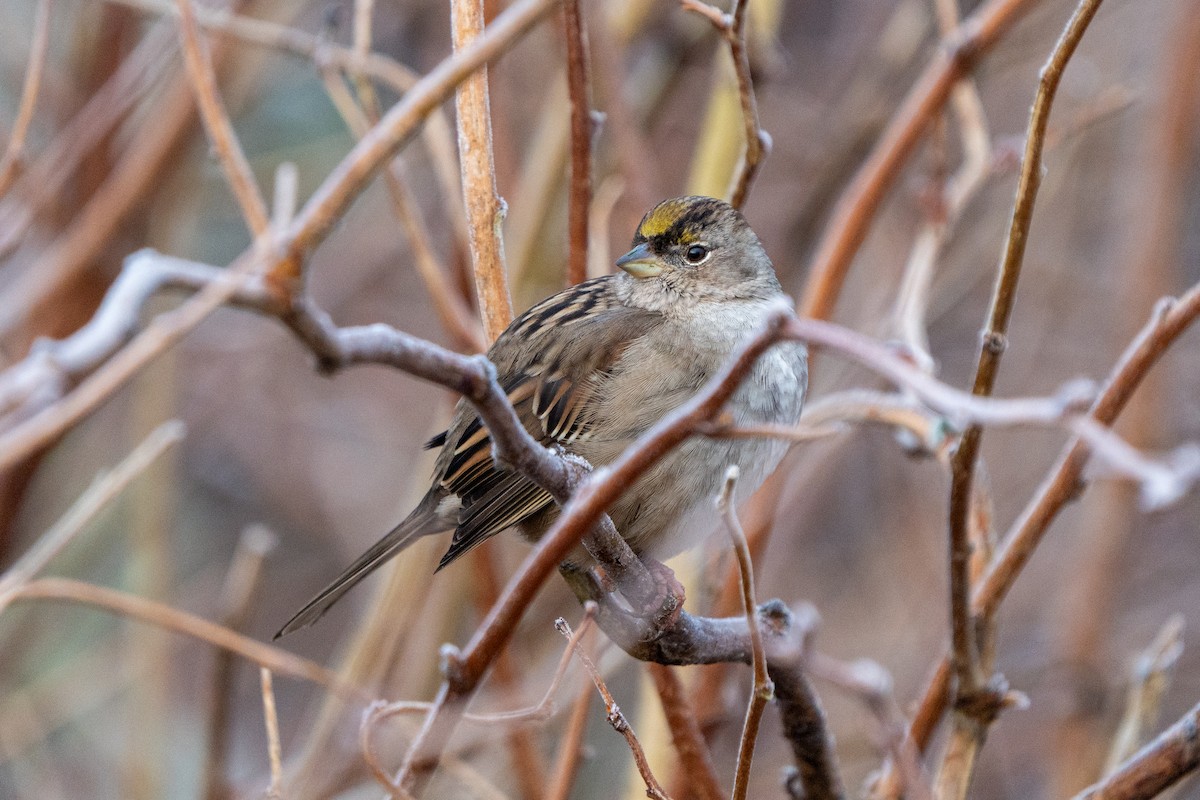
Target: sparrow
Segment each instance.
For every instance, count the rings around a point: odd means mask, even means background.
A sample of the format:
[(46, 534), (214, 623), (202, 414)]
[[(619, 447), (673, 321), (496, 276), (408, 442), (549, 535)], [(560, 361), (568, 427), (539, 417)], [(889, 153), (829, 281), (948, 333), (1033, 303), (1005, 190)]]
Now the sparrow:
[[(614, 262), (621, 271), (585, 281), (541, 301), (512, 322), (487, 352), (500, 383), (526, 429), (546, 446), (556, 445), (598, 467), (612, 462), (643, 433), (694, 395), (715, 375), (784, 295), (767, 252), (741, 213), (723, 200), (690, 195), (664, 201), (648, 212), (639, 224), (630, 250)], [(439, 571), (488, 538), (511, 527), (533, 541), (549, 530), (559, 511), (550, 494), (519, 473), (500, 468), (492, 461), (490, 436), (470, 404), (460, 400), (448, 429), (425, 445), (439, 450), (430, 487), (414, 510), (291, 618), (275, 638), (311, 625), (356, 584), (419, 537), (454, 530)], [(776, 467), (788, 445), (777, 439), (724, 439), (692, 437), (665, 456), (630, 486), (607, 511), (617, 530), (639, 556), (651, 561), (669, 558), (701, 540), (718, 526), (712, 503), (730, 464), (741, 470), (735, 500), (747, 498)], [(795, 424), (807, 391), (807, 354), (803, 344), (784, 341), (767, 350), (725, 406), (734, 425)], [(570, 561), (588, 559), (581, 547)]]

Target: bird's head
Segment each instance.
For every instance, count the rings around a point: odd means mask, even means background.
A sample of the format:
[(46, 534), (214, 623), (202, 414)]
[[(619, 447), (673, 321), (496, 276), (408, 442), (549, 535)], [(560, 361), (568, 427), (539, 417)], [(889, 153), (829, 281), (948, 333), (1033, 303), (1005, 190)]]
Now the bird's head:
[(772, 265), (758, 238), (740, 212), (722, 200), (701, 196), (688, 196), (664, 201), (647, 213), (638, 226), (630, 251), (616, 260), (616, 265), (633, 278), (632, 292), (647, 297), (656, 292), (665, 292), (696, 300), (748, 299), (775, 296), (780, 290)]

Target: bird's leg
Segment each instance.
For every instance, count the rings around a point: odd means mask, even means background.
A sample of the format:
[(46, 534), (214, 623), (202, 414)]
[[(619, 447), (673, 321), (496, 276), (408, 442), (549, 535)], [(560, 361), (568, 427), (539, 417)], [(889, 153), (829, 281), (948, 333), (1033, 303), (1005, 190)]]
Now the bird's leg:
[(684, 587), (676, 578), (673, 570), (657, 560), (637, 556), (630, 552), (629, 557), (638, 561), (649, 578), (649, 586), (633, 594), (631, 585), (623, 587), (615, 577), (623, 572), (616, 566), (616, 573), (602, 562), (588, 568), (567, 562), (560, 565), (560, 572), (580, 601), (594, 600), (606, 609), (617, 611), (629, 621), (638, 620), (643, 632), (639, 639), (652, 640), (665, 631), (674, 627), (682, 614), (686, 593)]
[(673, 627), (682, 612), (686, 596), (685, 586), (678, 581), (673, 570), (661, 562), (650, 558), (643, 558), (643, 562), (654, 580), (657, 590), (654, 596), (644, 610), (647, 617), (654, 620), (657, 626), (661, 629)]

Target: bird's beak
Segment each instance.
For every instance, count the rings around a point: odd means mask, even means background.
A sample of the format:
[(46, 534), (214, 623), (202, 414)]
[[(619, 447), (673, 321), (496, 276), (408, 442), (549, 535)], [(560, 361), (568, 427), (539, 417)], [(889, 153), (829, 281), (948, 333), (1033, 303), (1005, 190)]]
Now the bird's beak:
[(616, 260), (615, 265), (637, 279), (656, 276), (662, 272), (662, 264), (652, 251), (647, 243), (643, 242)]

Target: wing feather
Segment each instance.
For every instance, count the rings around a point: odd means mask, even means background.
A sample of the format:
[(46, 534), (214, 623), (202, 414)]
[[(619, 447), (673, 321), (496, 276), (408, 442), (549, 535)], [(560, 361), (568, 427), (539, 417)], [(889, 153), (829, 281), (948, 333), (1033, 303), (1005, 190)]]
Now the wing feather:
[[(540, 303), (517, 319), (488, 352), (498, 371), (500, 381), (525, 428), (545, 444), (569, 444), (589, 437), (595, 417), (595, 404), (607, 376), (622, 357), (628, 344), (662, 320), (658, 314), (621, 305), (611, 293), (612, 277), (586, 282)], [(442, 445), (437, 468), (440, 486), (463, 501), (460, 521), (440, 569), (487, 538), (553, 506), (552, 496), (522, 476), (497, 468), (491, 458), (491, 441), (487, 431), (467, 403), (461, 403), (449, 431), (430, 441)]]

